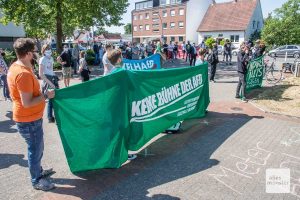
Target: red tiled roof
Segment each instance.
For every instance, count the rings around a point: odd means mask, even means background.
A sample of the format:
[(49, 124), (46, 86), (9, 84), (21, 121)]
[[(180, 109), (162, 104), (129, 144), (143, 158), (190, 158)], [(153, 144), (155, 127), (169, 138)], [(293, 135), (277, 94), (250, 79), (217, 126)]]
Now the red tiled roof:
[(233, 1), (232, 2), (220, 3), (212, 4), (207, 11), (198, 29), (198, 32), (222, 31), (229, 31), (246, 30), (250, 22), (250, 20), (255, 10), (258, 0), (237, 0), (237, 2)]

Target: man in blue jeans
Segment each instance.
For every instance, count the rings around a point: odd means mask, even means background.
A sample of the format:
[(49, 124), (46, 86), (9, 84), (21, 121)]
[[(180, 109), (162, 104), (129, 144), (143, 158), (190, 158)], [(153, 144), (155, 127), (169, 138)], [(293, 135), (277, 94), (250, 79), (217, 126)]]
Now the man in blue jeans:
[(0, 77), (3, 84), (3, 95), (5, 99), (5, 100), (10, 99), (9, 91), (7, 83), (7, 77), (8, 67), (4, 59), (5, 53), (1, 48), (0, 50)]
[(54, 173), (53, 169), (45, 170), (41, 167), (41, 160), (43, 155), (44, 147), (42, 119), (45, 106), (45, 99), (47, 98), (52, 99), (55, 95), (54, 90), (45, 92), (44, 96), (40, 90), (40, 85), (32, 70), (34, 61), (36, 58), (35, 52), (37, 52), (37, 48), (34, 41), (28, 38), (19, 38), (14, 42), (14, 47), (18, 60), (11, 65), (8, 74), (8, 84), (13, 104), (13, 119), (16, 123), (19, 133), (25, 140), (27, 144), (28, 154), (28, 163), (32, 185), (34, 189), (46, 191), (55, 188), (55, 185), (49, 182), (46, 177)]

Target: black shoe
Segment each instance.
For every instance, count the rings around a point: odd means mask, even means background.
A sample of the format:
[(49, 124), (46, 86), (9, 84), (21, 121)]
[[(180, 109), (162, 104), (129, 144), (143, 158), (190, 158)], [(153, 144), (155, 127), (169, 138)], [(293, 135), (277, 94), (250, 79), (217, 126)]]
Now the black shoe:
[(236, 99), (240, 99), (240, 96), (238, 95), (235, 96)]
[(48, 121), (50, 123), (55, 123), (55, 118), (53, 117), (51, 118), (49, 118)]
[(41, 172), (41, 177), (43, 178), (53, 175), (55, 173), (56, 173), (51, 167), (50, 169), (44, 170)]

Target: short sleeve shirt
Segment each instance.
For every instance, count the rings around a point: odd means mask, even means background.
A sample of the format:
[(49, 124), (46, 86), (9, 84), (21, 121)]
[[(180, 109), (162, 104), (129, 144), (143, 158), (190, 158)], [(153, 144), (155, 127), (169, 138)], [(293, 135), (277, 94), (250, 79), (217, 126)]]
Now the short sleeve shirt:
[(103, 57), (103, 61), (102, 59), (104, 67), (104, 74), (102, 75), (106, 75), (109, 74), (114, 67), (110, 62), (107, 57), (107, 52), (106, 52)]
[(71, 67), (71, 55), (69, 51), (70, 50), (66, 51), (63, 51), (60, 56), (63, 62), (65, 62), (67, 63), (62, 66), (64, 67)]
[(28, 93), (32, 93), (33, 97), (41, 96), (40, 85), (31, 68), (14, 63), (13, 63), (8, 72), (8, 77), (7, 79), (11, 97), (13, 101), (13, 120), (17, 122), (30, 122), (38, 120), (43, 117), (43, 113), (45, 106), (45, 101), (42, 101), (38, 104), (32, 107), (26, 108), (22, 105), (21, 96), (21, 92)]
[(39, 61), (39, 66), (42, 67), (43, 67), (43, 71), (45, 75), (49, 75), (54, 76), (53, 66), (54, 62), (53, 58), (52, 57), (48, 58), (47, 56), (43, 56)]

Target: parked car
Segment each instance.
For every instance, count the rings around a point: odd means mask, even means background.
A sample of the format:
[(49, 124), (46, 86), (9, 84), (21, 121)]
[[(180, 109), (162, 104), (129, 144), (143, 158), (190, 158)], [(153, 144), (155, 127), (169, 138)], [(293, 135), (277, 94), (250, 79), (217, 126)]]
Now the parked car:
[(224, 49), (224, 47), (222, 45), (218, 45), (218, 54), (221, 54), (222, 56)]
[(239, 48), (232, 50), (232, 55), (237, 56), (237, 55), (240, 50)]
[[(68, 49), (72, 49), (74, 44), (75, 43), (67, 43), (63, 42), (62, 45), (62, 46), (66, 45), (70, 48)], [(79, 46), (80, 51), (86, 51), (87, 49), (87, 48), (82, 46), (82, 45), (79, 44), (78, 46)], [(51, 43), (51, 48), (54, 52), (56, 49), (56, 43)]]
[(272, 57), (281, 56), (285, 57), (284, 56), (287, 54), (288, 57), (292, 57), (291, 56), (295, 58), (299, 58), (300, 56), (300, 45), (283, 45), (285, 46), (281, 46), (273, 50), (269, 51), (269, 55)]

